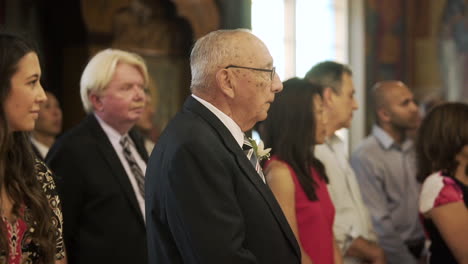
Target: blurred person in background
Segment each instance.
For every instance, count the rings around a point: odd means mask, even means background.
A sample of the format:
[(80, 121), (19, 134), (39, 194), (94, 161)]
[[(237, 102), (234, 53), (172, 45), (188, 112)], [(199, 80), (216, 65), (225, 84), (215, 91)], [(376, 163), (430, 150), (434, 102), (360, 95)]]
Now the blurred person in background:
[(47, 100), (41, 104), (38, 118), (36, 122), (35, 127), (31, 134), (31, 140), (34, 151), (38, 158), (44, 160), (51, 146), (53, 145), (58, 134), (60, 134), (62, 130), (62, 111), (59, 102), (56, 97), (52, 92), (46, 91)]
[(376, 83), (372, 90), (372, 100), (377, 123), (373, 126), (371, 134), (360, 143), (351, 155), (350, 161), (360, 185), (363, 199), (369, 210), (380, 246), (384, 249), (388, 264), (417, 263), (421, 258), (425, 243), (424, 231), (418, 215), (418, 200), (420, 185), (416, 179), (416, 163), (414, 141), (407, 136), (408, 131), (415, 129), (419, 126), (421, 121), (418, 107), (414, 100), (413, 93), (402, 81), (390, 80)]
[(431, 241), (429, 263), (434, 264), (442, 263), (447, 264), (468, 263), (468, 105), (464, 103), (446, 103), (434, 107), (423, 120), (416, 145), (418, 166), (418, 180), (423, 183), (419, 203), (419, 212), (423, 214), (425, 227)]
[(279, 93), (272, 105), (268, 117), (261, 125), (261, 138), (265, 140), (265, 145), (272, 148), (271, 153), (273, 158), (265, 163), (265, 174), (267, 182), (279, 203), (300, 245), (302, 258), (301, 264), (318, 263), (327, 264), (342, 263), (342, 256), (334, 238), (333, 229), (335, 210), (327, 189), (328, 180), (324, 165), (314, 156), (314, 145), (324, 143), (326, 135), (326, 119), (324, 112), (322, 99), (320, 95), (322, 87), (297, 78), (293, 78), (283, 83), (283, 92)]
[(154, 135), (155, 132), (154, 119), (156, 111), (156, 104), (152, 98), (149, 90), (147, 90), (146, 97), (146, 102), (144, 110), (140, 118), (134, 127), (143, 135), (145, 148), (149, 155), (153, 150), (155, 144)]
[(377, 243), (377, 239), (368, 210), (363, 201), (360, 188), (357, 182), (356, 176), (349, 162), (346, 150), (345, 143), (338, 134), (338, 130), (350, 127), (354, 111), (358, 109), (358, 104), (354, 96), (355, 92), (351, 69), (346, 65), (331, 61), (324, 61), (313, 66), (304, 77), (310, 82), (323, 86), (322, 94), (325, 113), (328, 117), (326, 126), (327, 138), (325, 142), (316, 146), (315, 155), (324, 165), (329, 179), (328, 190), (336, 211), (334, 226), (334, 232), (335, 238), (344, 256), (344, 264), (353, 264), (367, 262), (375, 264), (385, 263), (385, 258), (383, 250)]

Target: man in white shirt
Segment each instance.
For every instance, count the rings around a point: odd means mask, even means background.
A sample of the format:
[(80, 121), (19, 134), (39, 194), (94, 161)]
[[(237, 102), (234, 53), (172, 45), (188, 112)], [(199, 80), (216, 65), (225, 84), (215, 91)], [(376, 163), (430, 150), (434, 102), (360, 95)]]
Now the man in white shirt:
[(370, 217), (362, 199), (355, 175), (346, 156), (344, 143), (335, 132), (342, 128), (349, 128), (351, 123), (353, 111), (357, 109), (358, 105), (354, 97), (354, 89), (351, 70), (345, 65), (329, 61), (324, 61), (311, 68), (305, 78), (311, 82), (324, 86), (322, 94), (326, 113), (328, 117), (327, 130), (328, 139), (326, 143), (315, 147), (315, 155), (324, 163), (329, 181), (328, 189), (336, 210), (334, 229), (334, 235), (344, 255), (344, 263), (348, 264), (359, 263), (386, 263), (383, 251), (377, 244)]

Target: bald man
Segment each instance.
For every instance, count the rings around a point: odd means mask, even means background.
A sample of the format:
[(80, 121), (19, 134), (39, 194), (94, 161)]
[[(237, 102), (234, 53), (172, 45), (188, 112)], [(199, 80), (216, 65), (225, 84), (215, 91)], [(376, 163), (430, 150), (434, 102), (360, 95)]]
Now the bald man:
[(249, 130), (259, 121), (266, 119), (268, 110), (277, 92), (282, 91), (282, 85), (273, 65), (273, 60), (266, 46), (255, 36), (244, 30), (223, 30), (210, 33), (197, 41), (191, 53), (192, 95), (187, 98), (182, 110), (167, 126), (151, 155), (146, 173), (146, 194), (149, 264), (172, 263), (222, 264), (233, 263), (300, 263), (301, 258), (299, 246), (276, 200), (265, 181), (254, 152), (249, 158), (243, 150), (252, 153), (250, 143), (245, 141), (244, 132)]
[(418, 217), (418, 196), (420, 187), (416, 180), (416, 168), (413, 141), (406, 135), (409, 130), (417, 128), (420, 122), (420, 117), (417, 106), (414, 101), (413, 94), (405, 84), (399, 81), (386, 81), (375, 84), (372, 91), (376, 121), (371, 133), (356, 149), (351, 156), (351, 164), (355, 172), (360, 185), (364, 201), (368, 207), (376, 233), (387, 258), (387, 263), (394, 264), (406, 263), (405, 264), (417, 263), (424, 245), (424, 233)]

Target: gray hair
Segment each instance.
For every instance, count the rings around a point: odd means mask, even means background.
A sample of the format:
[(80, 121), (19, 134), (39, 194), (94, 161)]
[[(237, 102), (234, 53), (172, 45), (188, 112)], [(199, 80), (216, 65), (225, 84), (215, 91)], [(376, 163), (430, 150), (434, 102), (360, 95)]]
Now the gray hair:
[(352, 72), (350, 68), (346, 65), (339, 63), (331, 61), (326, 61), (319, 63), (314, 66), (306, 73), (305, 78), (309, 81), (320, 85), (325, 88), (330, 86), (335, 94), (340, 94), (342, 87), (342, 77), (345, 72), (351, 76), (352, 76)]
[(195, 90), (201, 90), (214, 85), (215, 80), (214, 75), (219, 68), (225, 66), (226, 62), (233, 59), (234, 52), (238, 52), (233, 47), (233, 37), (239, 34), (246, 34), (244, 33), (252, 34), (248, 29), (236, 29), (234, 30), (219, 30), (211, 32), (198, 40), (191, 51), (190, 62), (192, 78), (190, 88), (192, 92)]
[(143, 77), (145, 87), (148, 86), (149, 79), (146, 65), (143, 59), (139, 55), (121, 50), (115, 49), (107, 49), (99, 52), (90, 60), (82, 74), (80, 82), (80, 94), (84, 109), (87, 113), (94, 112), (93, 106), (89, 99), (90, 93), (98, 94), (102, 93), (107, 87), (107, 86), (112, 79), (118, 63), (125, 63), (134, 66), (139, 70)]

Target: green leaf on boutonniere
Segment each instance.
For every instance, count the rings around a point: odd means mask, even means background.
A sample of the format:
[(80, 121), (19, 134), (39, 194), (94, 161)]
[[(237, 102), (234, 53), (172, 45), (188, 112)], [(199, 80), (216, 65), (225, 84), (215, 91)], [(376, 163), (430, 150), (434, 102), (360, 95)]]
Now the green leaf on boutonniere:
[(270, 154), (271, 148), (264, 149), (264, 144), (262, 140), (261, 139), (257, 145), (257, 143), (256, 141), (250, 138), (249, 139), (250, 143), (252, 144), (252, 148), (253, 148), (257, 156), (257, 158), (259, 161), (259, 162), (265, 159), (269, 159), (270, 158)]

